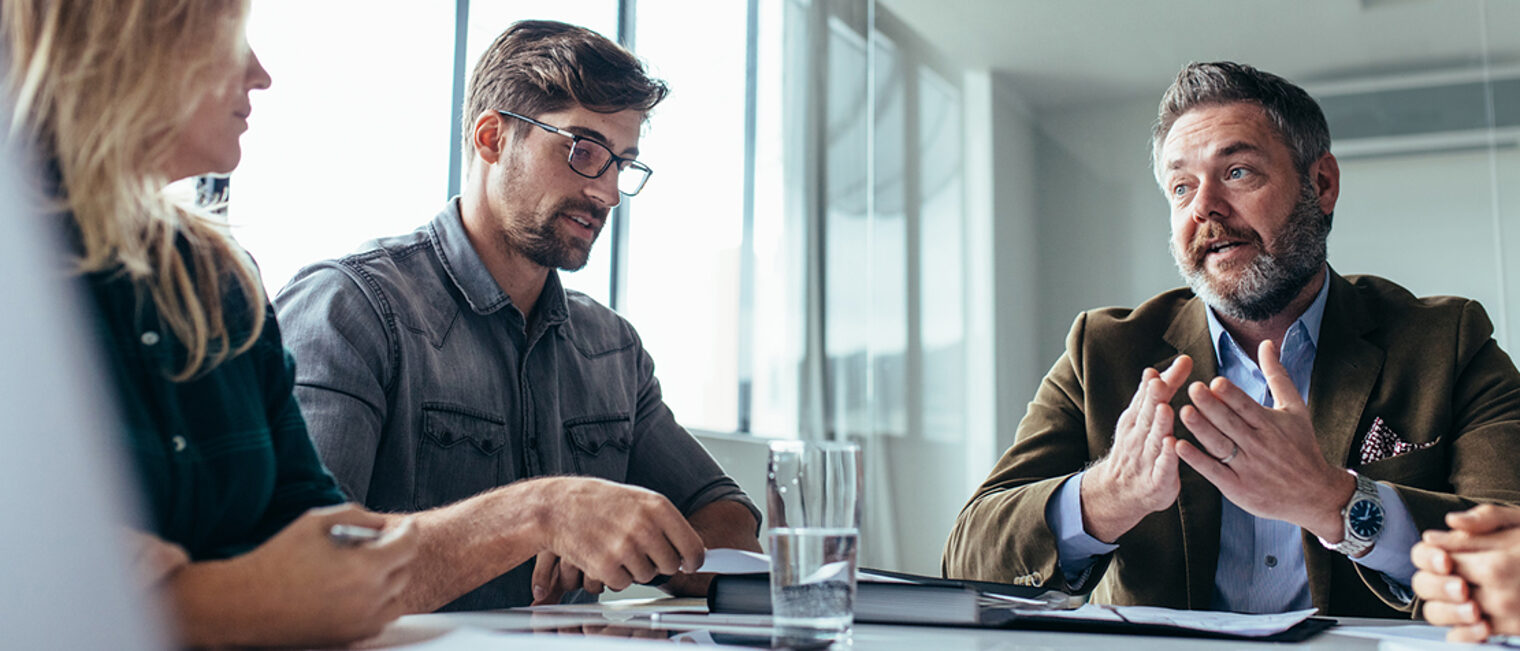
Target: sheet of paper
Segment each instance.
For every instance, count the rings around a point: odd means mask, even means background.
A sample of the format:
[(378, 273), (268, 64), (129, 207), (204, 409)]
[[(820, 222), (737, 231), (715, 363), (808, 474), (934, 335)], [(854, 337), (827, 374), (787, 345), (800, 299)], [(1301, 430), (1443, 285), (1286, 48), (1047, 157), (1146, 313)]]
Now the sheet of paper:
[(671, 649), (668, 640), (644, 640), (592, 635), (583, 636), (573, 635), (506, 633), (474, 628), (460, 628), (426, 641), (386, 648), (413, 651), (470, 651), (498, 649), (516, 651), (527, 649), (554, 651), (592, 651), (609, 648), (657, 649)]
[(1014, 609), (1015, 613), (1029, 616), (1052, 617), (1080, 620), (1121, 622), (1164, 625), (1188, 629), (1251, 636), (1266, 636), (1285, 631), (1313, 615), (1318, 610), (1310, 609), (1278, 614), (1253, 615), (1227, 612), (1178, 610), (1158, 607), (1114, 606), (1087, 604), (1072, 611), (1049, 611)]
[(1153, 607), (1115, 607), (1116, 611), (1126, 620), (1132, 623), (1163, 624), (1191, 629), (1251, 636), (1265, 636), (1285, 631), (1316, 613), (1318, 609), (1309, 609), (1278, 614), (1266, 614), (1256, 615), (1227, 612), (1178, 610)]
[(1020, 615), (1058, 618), (1089, 621), (1107, 621), (1120, 622), (1125, 621), (1112, 608), (1090, 604), (1086, 604), (1075, 609), (1069, 610), (1058, 610), (1054, 611), (1039, 609), (1013, 608), (1014, 613)]
[[(719, 548), (706, 550), (704, 563), (698, 571), (706, 573), (729, 574), (766, 573), (770, 571), (770, 558), (765, 554), (729, 548)], [(865, 570), (857, 570), (857, 580), (862, 581), (892, 583), (914, 583), (911, 580), (881, 575)], [(831, 574), (838, 572), (837, 564), (829, 564), (824, 568), (831, 568)], [(811, 578), (804, 583), (817, 580)]]
[(994, 607), (1032, 608), (1066, 608), (1069, 598), (1062, 595), (1060, 599), (1050, 598), (1029, 598), (993, 593), (981, 593), (978, 598), (980, 605)]
[(632, 615), (646, 615), (656, 613), (707, 613), (707, 606), (705, 598), (695, 597), (690, 598), (659, 597), (655, 598), (624, 599), (578, 604), (558, 604), (522, 607), (514, 610), (554, 613), (598, 613), (613, 617), (621, 614)]
[(704, 573), (731, 574), (760, 573), (770, 572), (770, 558), (765, 554), (735, 549), (726, 548), (706, 549), (704, 565), (697, 572)]

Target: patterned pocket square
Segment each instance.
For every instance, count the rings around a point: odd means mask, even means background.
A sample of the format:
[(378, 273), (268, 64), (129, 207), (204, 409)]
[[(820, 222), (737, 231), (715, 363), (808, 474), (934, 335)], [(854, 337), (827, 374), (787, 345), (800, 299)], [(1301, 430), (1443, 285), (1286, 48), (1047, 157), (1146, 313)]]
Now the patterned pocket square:
[(1408, 443), (1387, 427), (1381, 418), (1377, 417), (1373, 422), (1364, 440), (1360, 454), (1360, 461), (1362, 465), (1394, 457), (1433, 446), (1437, 441), (1416, 444)]

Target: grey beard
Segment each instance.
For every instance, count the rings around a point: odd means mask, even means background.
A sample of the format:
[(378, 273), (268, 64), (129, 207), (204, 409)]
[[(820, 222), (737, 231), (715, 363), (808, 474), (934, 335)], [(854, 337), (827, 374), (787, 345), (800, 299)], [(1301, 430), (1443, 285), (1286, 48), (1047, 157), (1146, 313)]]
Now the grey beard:
[(1235, 287), (1224, 287), (1210, 279), (1202, 262), (1196, 265), (1177, 249), (1176, 242), (1169, 240), (1174, 259), (1180, 273), (1194, 293), (1217, 312), (1235, 319), (1254, 322), (1265, 321), (1281, 313), (1298, 295), (1325, 263), (1330, 219), (1319, 209), (1312, 185), (1304, 184), (1299, 201), (1279, 237), (1261, 251), (1242, 272)]

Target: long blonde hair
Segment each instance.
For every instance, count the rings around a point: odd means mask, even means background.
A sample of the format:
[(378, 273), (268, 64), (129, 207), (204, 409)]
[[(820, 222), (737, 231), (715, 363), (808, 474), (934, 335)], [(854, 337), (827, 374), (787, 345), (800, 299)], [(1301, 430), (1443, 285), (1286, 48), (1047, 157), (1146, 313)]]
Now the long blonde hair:
[[(172, 375), (175, 381), (187, 380), (250, 348), (261, 332), (267, 299), (251, 262), (227, 234), (225, 222), (203, 209), (174, 203), (163, 194), (169, 179), (163, 163), (208, 87), (204, 74), (228, 55), (224, 48), (239, 47), (248, 0), (2, 0), (0, 16), (9, 51), (6, 89), (13, 104), (9, 136), (26, 144), (56, 175), (48, 197), (54, 209), (71, 213), (79, 238), (78, 272), (121, 272), (149, 294), (166, 324), (186, 348), (185, 366)], [(225, 304), (246, 304), (246, 313), (228, 314)], [(239, 291), (243, 301), (223, 301)]]

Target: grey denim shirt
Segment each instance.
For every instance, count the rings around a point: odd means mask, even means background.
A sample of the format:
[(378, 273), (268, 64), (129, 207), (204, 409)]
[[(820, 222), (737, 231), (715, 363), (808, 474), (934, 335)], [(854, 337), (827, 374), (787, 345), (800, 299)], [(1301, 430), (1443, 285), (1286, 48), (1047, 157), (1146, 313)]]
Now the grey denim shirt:
[[(553, 475), (585, 475), (642, 486), (661, 493), (686, 515), (722, 498), (739, 501), (759, 517), (756, 508), (699, 443), (681, 427), (663, 401), (651, 359), (630, 323), (580, 292), (563, 290), (556, 272), (551, 270), (531, 324), (510, 300), (481, 262), (462, 226), (457, 197), (429, 223), (411, 233), (367, 243), (356, 254), (307, 266), (279, 294), (275, 301), (281, 326), (297, 361), (295, 392), (320, 456), (352, 498), (379, 512), (410, 512), (445, 505), (520, 479)], [(445, 611), (525, 606), (531, 602), (531, 560), (446, 606)]]

